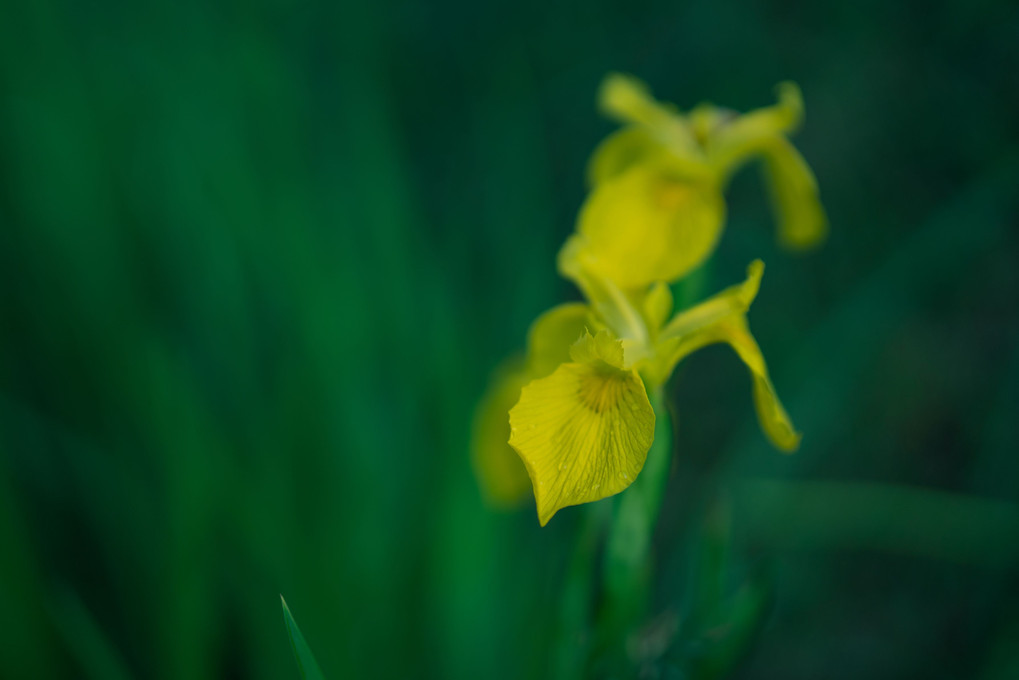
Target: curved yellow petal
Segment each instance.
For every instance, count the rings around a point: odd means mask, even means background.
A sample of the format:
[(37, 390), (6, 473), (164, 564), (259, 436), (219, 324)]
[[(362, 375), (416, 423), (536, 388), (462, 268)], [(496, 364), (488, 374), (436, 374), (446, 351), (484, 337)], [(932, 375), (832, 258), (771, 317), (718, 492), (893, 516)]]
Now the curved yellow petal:
[(523, 360), (517, 356), (503, 363), (493, 374), (485, 393), (476, 408), (472, 429), (471, 450), (472, 464), (484, 498), (492, 506), (503, 508), (519, 505), (526, 497), (530, 484), (526, 469), (516, 452), (509, 445), (509, 411), (519, 399), (522, 387), (532, 378)]
[(786, 452), (792, 452), (798, 448), (802, 435), (795, 430), (787, 413), (779, 400), (770, 380), (762, 352), (750, 332), (744, 316), (738, 316), (721, 325), (718, 331), (723, 340), (733, 348), (749, 369), (753, 382), (753, 394), (758, 418), (761, 428), (776, 447)]
[(806, 249), (822, 241), (827, 232), (827, 219), (819, 198), (816, 179), (808, 165), (786, 136), (799, 125), (803, 117), (803, 100), (799, 89), (794, 83), (786, 82), (778, 86), (779, 103), (724, 121), (712, 107), (700, 107), (690, 114), (696, 135), (703, 136), (710, 163), (726, 178), (745, 162), (756, 157), (762, 158), (764, 171), (777, 221), (779, 242), (789, 249)]
[(675, 315), (662, 330), (660, 337), (662, 341), (688, 336), (726, 317), (746, 313), (757, 294), (764, 271), (764, 263), (759, 259), (752, 262), (747, 269), (747, 277), (744, 282), (730, 287), (700, 303)]
[(776, 104), (749, 112), (735, 119), (726, 129), (726, 134), (731, 136), (754, 137), (769, 134), (788, 134), (795, 131), (802, 121), (804, 112), (802, 94), (797, 84), (789, 80), (777, 85), (775, 89), (778, 100)]
[(744, 314), (735, 314), (724, 318), (683, 340), (677, 349), (674, 359), (679, 361), (698, 349), (711, 344), (728, 343), (748, 367), (753, 383), (753, 396), (760, 426), (773, 445), (785, 452), (795, 451), (799, 445), (802, 435), (795, 430), (787, 413), (779, 400), (770, 380), (762, 352), (750, 332)]
[(600, 110), (605, 114), (622, 122), (640, 124), (650, 128), (657, 128), (671, 124), (677, 116), (675, 111), (657, 101), (644, 82), (632, 76), (619, 73), (610, 73), (603, 79), (597, 97)]
[(594, 337), (587, 333), (571, 350), (575, 361), (560, 365), (551, 375), (531, 382), (523, 388), (519, 401), (510, 412), (510, 445), (518, 452), (526, 467), (533, 486), (539, 520), (543, 527), (560, 508), (603, 499), (625, 489), (642, 469), (654, 436), (655, 417), (643, 384), (636, 372), (619, 368), (614, 364), (622, 362), (622, 345), (603, 331)]
[(587, 175), (589, 186), (593, 187), (620, 174), (631, 167), (657, 154), (662, 152), (662, 144), (646, 128), (638, 126), (630, 126), (609, 135), (597, 146), (588, 164)]
[(801, 93), (796, 83), (784, 82), (777, 85), (778, 102), (774, 105), (755, 110), (733, 118), (728, 122), (717, 127), (715, 132), (707, 140), (708, 158), (720, 171), (730, 174), (745, 161), (758, 154), (776, 138), (792, 133), (803, 120), (803, 102)]
[(673, 175), (664, 164), (641, 164), (597, 186), (588, 197), (579, 215), (577, 230), (584, 240), (581, 247), (585, 265), (594, 273), (609, 279), (622, 289), (633, 289), (658, 281), (673, 281), (688, 273), (710, 255), (721, 233), (725, 209), (723, 199), (715, 182), (686, 180)]
[(611, 72), (602, 82), (598, 95), (599, 108), (604, 114), (621, 122), (639, 125), (647, 129), (657, 141), (665, 145), (677, 156), (691, 161), (703, 159), (702, 151), (696, 140), (688, 122), (674, 106), (656, 101), (646, 84), (632, 76)]
[(762, 151), (765, 178), (769, 186), (773, 208), (776, 214), (779, 242), (786, 248), (797, 250), (809, 248), (821, 242), (827, 234), (827, 218), (819, 197), (817, 184), (814, 174), (796, 148), (786, 138), (777, 138)]
[(528, 335), (528, 364), (533, 378), (539, 378), (550, 374), (560, 364), (570, 361), (570, 348), (584, 334), (585, 329), (595, 327), (588, 306), (581, 303), (565, 303), (552, 308), (543, 313), (532, 323)]

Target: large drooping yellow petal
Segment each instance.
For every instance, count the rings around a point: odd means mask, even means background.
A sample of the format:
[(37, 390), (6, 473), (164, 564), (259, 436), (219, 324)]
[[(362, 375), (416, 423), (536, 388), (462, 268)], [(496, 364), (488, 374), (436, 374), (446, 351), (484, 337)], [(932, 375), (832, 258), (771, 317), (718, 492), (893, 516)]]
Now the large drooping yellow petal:
[(685, 338), (676, 349), (673, 359), (678, 362), (696, 350), (715, 343), (727, 343), (733, 348), (746, 365), (752, 378), (755, 406), (760, 426), (774, 446), (785, 452), (792, 452), (798, 448), (802, 436), (794, 428), (788, 415), (778, 398), (770, 379), (762, 352), (751, 334), (744, 314), (733, 314), (722, 319)]
[(493, 374), (486, 391), (476, 408), (472, 429), (471, 452), (473, 467), (485, 500), (495, 507), (510, 507), (518, 505), (526, 498), (530, 484), (527, 472), (517, 453), (507, 443), (510, 434), (509, 421), (509, 411), (519, 399), (522, 387), (532, 378), (523, 359), (518, 356), (503, 363)]
[(642, 469), (654, 436), (655, 417), (642, 382), (635, 371), (622, 369), (623, 347), (604, 330), (595, 335), (585, 334), (571, 350), (573, 361), (561, 365), (549, 376), (533, 381), (523, 388), (519, 401), (510, 412), (510, 444), (523, 460), (531, 479), (540, 523), (543, 527), (559, 509), (608, 497), (625, 489)]
[(528, 363), (533, 379), (547, 376), (561, 364), (570, 361), (570, 348), (584, 333), (586, 329), (596, 330), (595, 320), (591, 318), (589, 306), (581, 303), (565, 303), (552, 308), (543, 313), (532, 323), (528, 335)]
[(820, 201), (816, 178), (806, 162), (793, 145), (784, 138), (777, 138), (762, 150), (765, 177), (768, 184), (778, 226), (779, 243), (790, 249), (804, 249), (814, 246), (823, 240), (827, 231), (827, 218)]
[(658, 281), (672, 281), (678, 279), (701, 263), (713, 250), (721, 232), (725, 209), (724, 201), (715, 183), (710, 180), (695, 181), (674, 176), (666, 165), (642, 163), (595, 187), (585, 202), (578, 219), (577, 230), (584, 240), (580, 247), (586, 267), (597, 275), (610, 279), (622, 289), (634, 289)]

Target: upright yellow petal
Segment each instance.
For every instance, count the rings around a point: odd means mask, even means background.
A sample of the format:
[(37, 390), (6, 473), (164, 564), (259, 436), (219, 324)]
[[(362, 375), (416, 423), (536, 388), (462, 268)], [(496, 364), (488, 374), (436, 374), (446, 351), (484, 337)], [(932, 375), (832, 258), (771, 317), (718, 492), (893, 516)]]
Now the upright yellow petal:
[(602, 330), (593, 335), (589, 332), (585, 332), (570, 348), (569, 353), (572, 360), (579, 363), (598, 365), (604, 364), (608, 367), (621, 370), (625, 366), (623, 343), (616, 338), (608, 330)]
[(577, 229), (585, 240), (582, 247), (585, 263), (595, 273), (611, 280), (622, 289), (638, 288), (660, 280), (671, 281), (678, 279), (701, 263), (713, 250), (721, 232), (725, 209), (723, 199), (715, 182), (706, 180), (696, 181), (675, 176), (664, 164), (640, 164), (612, 179), (599, 184), (588, 197), (579, 215)]
[(642, 308), (649, 328), (653, 334), (657, 335), (668, 317), (672, 313), (674, 306), (673, 294), (669, 285), (662, 281), (658, 281), (650, 287), (642, 302)]
[(655, 418), (643, 384), (635, 371), (622, 369), (623, 352), (621, 343), (603, 331), (594, 337), (587, 333), (570, 351), (575, 361), (563, 364), (547, 377), (533, 381), (523, 388), (519, 401), (510, 412), (510, 445), (518, 452), (526, 467), (533, 486), (539, 520), (543, 527), (560, 508), (598, 500), (622, 491), (634, 480), (642, 468), (653, 439)]
[(789, 141), (783, 138), (777, 138), (762, 151), (764, 163), (764, 173), (769, 186), (773, 206), (778, 224), (779, 243), (790, 249), (804, 249), (814, 246), (825, 238), (827, 230), (827, 218), (820, 201), (815, 176), (801, 155)]
[(509, 411), (519, 399), (522, 387), (532, 378), (520, 356), (505, 361), (493, 374), (486, 391), (476, 408), (472, 429), (471, 454), (474, 470), (485, 501), (496, 507), (511, 507), (519, 504), (526, 497), (529, 486), (528, 474), (520, 458), (507, 442), (510, 433), (509, 420)]
[(651, 129), (666, 127), (672, 124), (679, 118), (674, 108), (658, 102), (651, 93), (647, 85), (636, 77), (619, 73), (610, 73), (603, 79), (597, 96), (599, 107), (603, 113), (621, 122), (639, 124)]
[(598, 96), (599, 107), (604, 114), (621, 122), (643, 126), (655, 139), (669, 148), (676, 156), (692, 161), (703, 159), (703, 155), (688, 122), (674, 106), (656, 101), (646, 84), (632, 76), (612, 72), (603, 80)]

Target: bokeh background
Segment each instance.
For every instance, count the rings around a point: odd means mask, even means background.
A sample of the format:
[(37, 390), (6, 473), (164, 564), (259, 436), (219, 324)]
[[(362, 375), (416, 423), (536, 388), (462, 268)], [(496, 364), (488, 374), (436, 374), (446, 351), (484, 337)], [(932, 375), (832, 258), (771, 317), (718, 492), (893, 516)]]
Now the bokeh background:
[[(586, 157), (612, 126), (593, 109), (596, 86), (609, 69), (635, 73), (683, 108), (706, 99), (742, 110), (773, 102), (773, 84), (791, 78), (804, 89), (807, 122), (795, 141), (815, 170), (831, 222), (831, 239), (812, 255), (794, 256), (777, 249), (759, 173), (743, 171), (730, 192), (730, 223), (704, 285), (709, 292), (730, 285), (756, 256), (769, 266), (750, 320), (804, 444), (792, 458), (771, 451), (755, 425), (746, 371), (727, 348), (706, 349), (686, 363), (674, 382), (677, 460), (656, 542), (659, 565), (654, 611), (682, 619), (695, 597), (701, 540), (726, 515), (724, 582), (736, 587), (748, 572), (768, 591), (748, 643), (697, 677), (782, 678), (1019, 678), (1019, 426), (1019, 235), (1019, 39), (1019, 7), (1010, 2), (575, 2), (115, 2), (3, 1), (0, 15), (0, 676), (7, 678), (297, 678), (279, 606), (284, 594), (328, 677), (546, 677), (558, 594), (578, 514), (567, 510), (541, 531), (531, 507), (504, 514), (484, 508), (467, 455), (472, 413), (492, 367), (520, 346), (535, 314), (578, 293), (554, 273), (554, 256), (583, 200)], [(665, 653), (657, 677), (682, 677), (688, 646)]]

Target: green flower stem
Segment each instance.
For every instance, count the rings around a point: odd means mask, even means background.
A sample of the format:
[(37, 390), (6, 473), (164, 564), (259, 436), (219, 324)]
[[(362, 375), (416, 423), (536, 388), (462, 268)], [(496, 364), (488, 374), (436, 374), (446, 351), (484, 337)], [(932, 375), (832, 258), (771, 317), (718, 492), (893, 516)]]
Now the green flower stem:
[(656, 414), (655, 437), (641, 473), (632, 485), (619, 496), (606, 544), (604, 568), (604, 601), (600, 619), (600, 638), (605, 641), (617, 640), (638, 622), (646, 609), (652, 570), (651, 553), (651, 540), (660, 510), (672, 457), (672, 426), (661, 388), (656, 388), (649, 397)]
[(605, 502), (588, 505), (584, 513), (568, 568), (562, 594), (559, 624), (552, 677), (567, 680), (584, 678), (585, 664), (590, 653), (594, 581), (595, 556), (608, 519), (607, 512), (610, 508)]

